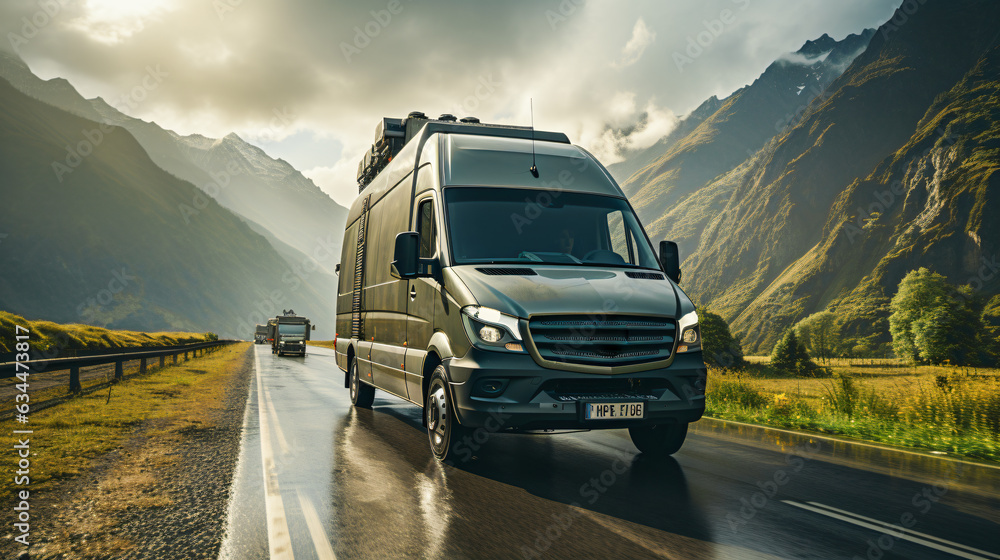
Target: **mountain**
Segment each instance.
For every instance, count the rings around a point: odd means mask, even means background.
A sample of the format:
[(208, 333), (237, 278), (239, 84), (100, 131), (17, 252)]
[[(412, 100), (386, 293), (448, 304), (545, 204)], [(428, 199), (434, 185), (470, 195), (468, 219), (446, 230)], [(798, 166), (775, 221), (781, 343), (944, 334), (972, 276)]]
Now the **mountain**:
[[(237, 214), (264, 227), (285, 244), (297, 250), (305, 258), (311, 258), (326, 273), (325, 280), (331, 279), (339, 252), (347, 210), (335, 202), (287, 162), (269, 157), (260, 149), (231, 134), (222, 139), (213, 139), (198, 135), (181, 136), (158, 125), (128, 116), (100, 98), (86, 100), (64, 79), (43, 80), (34, 75), (26, 64), (15, 55), (0, 51), (0, 74), (23, 93), (49, 104), (85, 118), (124, 128), (136, 138), (157, 165), (179, 178), (191, 183)], [(316, 247), (333, 243), (337, 258), (315, 259)], [(186, 210), (188, 214), (197, 209), (189, 206)]]
[(700, 188), (691, 196), (707, 224), (697, 236), (697, 249), (684, 262), (686, 287), (695, 298), (727, 318), (751, 351), (768, 351), (782, 330), (810, 313), (832, 308), (845, 324), (846, 332), (870, 348), (888, 341), (887, 304), (904, 273), (924, 265), (959, 283), (971, 282), (985, 297), (1000, 292), (1000, 283), (986, 278), (998, 251), (998, 230), (987, 214), (998, 205), (998, 84), (996, 21), (1000, 21), (1000, 3), (981, 0), (928, 0), (912, 13), (898, 12), (872, 36), (867, 47), (794, 122), (743, 163)]
[[(801, 114), (851, 62), (867, 46), (875, 31), (870, 29), (837, 41), (826, 35), (814, 41), (808, 41), (798, 50), (775, 61), (751, 84), (740, 89), (721, 101), (713, 97), (705, 102), (689, 116), (665, 139), (653, 147), (661, 151), (655, 157), (647, 150), (630, 158), (631, 163), (621, 168), (639, 167), (622, 185), (651, 237), (661, 240), (674, 222), (661, 219), (683, 200), (708, 182), (735, 168), (786, 127), (794, 124)], [(700, 231), (697, 227), (689, 231), (694, 237), (677, 238), (684, 255), (694, 249), (692, 241)]]
[(63, 322), (82, 322), (135, 330), (213, 331), (223, 336), (247, 338), (254, 323), (289, 306), (313, 318), (324, 336), (333, 334), (334, 285), (320, 290), (295, 280), (289, 266), (266, 239), (252, 230), (241, 218), (209, 198), (204, 201), (198, 218), (186, 222), (178, 208), (193, 201), (194, 187), (161, 169), (127, 130), (79, 117), (27, 96), (0, 79), (0, 191), (4, 202), (0, 207), (0, 227), (5, 235), (0, 244), (0, 261), (5, 272), (0, 277), (0, 308), (17, 314)]

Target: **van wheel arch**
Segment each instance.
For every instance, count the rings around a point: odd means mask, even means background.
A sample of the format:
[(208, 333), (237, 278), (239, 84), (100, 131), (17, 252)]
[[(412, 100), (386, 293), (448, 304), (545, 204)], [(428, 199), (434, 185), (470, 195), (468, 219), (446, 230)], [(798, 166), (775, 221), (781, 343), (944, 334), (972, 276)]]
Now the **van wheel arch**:
[[(425, 358), (422, 370), (422, 375), (421, 404), (426, 403), (427, 394), (432, 376), (434, 371), (442, 362), (436, 351), (432, 350), (427, 353)], [(425, 428), (427, 421), (426, 414), (422, 414), (422, 422)]]
[(355, 352), (353, 344), (349, 346), (347, 352), (347, 368), (344, 372), (344, 388), (350, 389), (350, 365), (355, 356)]

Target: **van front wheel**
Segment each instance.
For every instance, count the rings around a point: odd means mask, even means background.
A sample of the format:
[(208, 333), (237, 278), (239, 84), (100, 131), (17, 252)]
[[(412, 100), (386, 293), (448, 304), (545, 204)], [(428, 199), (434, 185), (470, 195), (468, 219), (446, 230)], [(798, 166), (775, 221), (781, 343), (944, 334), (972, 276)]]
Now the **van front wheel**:
[(350, 396), (352, 404), (357, 407), (366, 408), (370, 408), (374, 399), (375, 388), (360, 381), (356, 358), (351, 358), (349, 369), (350, 375)]
[(444, 366), (440, 365), (434, 371), (426, 397), (424, 410), (431, 450), (435, 457), (441, 461), (452, 460), (461, 455), (463, 450), (462, 442), (468, 431), (465, 427), (461, 426), (456, 418), (454, 403), (447, 389)]
[(644, 454), (660, 456), (667, 456), (676, 453), (684, 443), (688, 429), (688, 423), (681, 423), (659, 424), (651, 426), (629, 428), (629, 435), (634, 445)]

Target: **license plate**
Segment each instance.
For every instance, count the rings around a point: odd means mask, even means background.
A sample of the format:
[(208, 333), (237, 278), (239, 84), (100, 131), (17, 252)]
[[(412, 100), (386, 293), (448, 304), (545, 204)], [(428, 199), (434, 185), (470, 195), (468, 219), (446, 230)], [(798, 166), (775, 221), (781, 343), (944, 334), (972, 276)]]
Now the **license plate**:
[(644, 403), (640, 402), (632, 402), (628, 403), (586, 403), (585, 418), (588, 420), (608, 420), (631, 419), (642, 419), (644, 412)]

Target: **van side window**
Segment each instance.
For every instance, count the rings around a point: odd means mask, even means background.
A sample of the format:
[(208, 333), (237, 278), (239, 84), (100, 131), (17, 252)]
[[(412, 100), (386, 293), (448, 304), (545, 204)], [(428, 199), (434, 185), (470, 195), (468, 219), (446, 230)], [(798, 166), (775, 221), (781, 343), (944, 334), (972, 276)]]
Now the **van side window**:
[(430, 258), (434, 256), (436, 244), (436, 236), (433, 204), (433, 200), (427, 200), (420, 203), (418, 210), (418, 219), (417, 230), (420, 235), (421, 243), (419, 256), (422, 258)]

